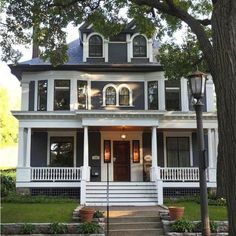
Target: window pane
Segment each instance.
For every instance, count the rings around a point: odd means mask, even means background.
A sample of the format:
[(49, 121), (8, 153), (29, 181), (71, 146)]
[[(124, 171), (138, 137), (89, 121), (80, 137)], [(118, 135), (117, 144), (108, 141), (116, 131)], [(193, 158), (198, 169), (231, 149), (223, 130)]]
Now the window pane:
[(146, 56), (147, 48), (147, 43), (145, 37), (144, 37), (141, 35), (137, 36), (133, 39), (133, 56), (136, 57), (146, 57), (147, 55)]
[(77, 88), (78, 104), (78, 109), (86, 109), (87, 107), (87, 81), (78, 81), (77, 84)]
[(106, 95), (105, 97), (106, 101), (106, 105), (116, 105), (116, 92), (115, 88), (111, 87), (108, 87), (106, 90), (105, 95)]
[(103, 46), (103, 42), (101, 37), (97, 35), (93, 35), (95, 36), (91, 36), (89, 40), (89, 57), (102, 57)]
[(38, 99), (37, 110), (40, 111), (46, 111), (47, 109), (47, 80), (42, 80), (38, 81)]
[(190, 165), (190, 153), (189, 138), (187, 137), (167, 137), (166, 141), (167, 155), (167, 166), (170, 167), (189, 167)]
[(54, 110), (70, 110), (70, 81), (68, 80), (55, 80), (54, 95)]
[(73, 137), (51, 137), (50, 142), (50, 166), (59, 167), (73, 167), (73, 159), (74, 153), (73, 146)]
[(150, 109), (157, 110), (158, 108), (158, 82), (156, 81), (151, 81), (153, 82), (148, 82), (148, 109)]
[(166, 99), (166, 110), (177, 110), (175, 111), (181, 110), (181, 106), (180, 89), (180, 81), (176, 80), (169, 80), (165, 82), (166, 88), (165, 92), (167, 93), (165, 95)]
[(121, 88), (119, 94), (119, 105), (124, 105), (129, 106), (129, 92), (128, 88), (123, 87), (125, 88)]

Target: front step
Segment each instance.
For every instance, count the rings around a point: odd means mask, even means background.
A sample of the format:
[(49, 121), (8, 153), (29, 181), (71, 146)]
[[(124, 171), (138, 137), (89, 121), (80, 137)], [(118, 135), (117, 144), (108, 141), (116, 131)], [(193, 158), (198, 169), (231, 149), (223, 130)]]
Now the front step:
[[(109, 182), (109, 205), (112, 206), (154, 206), (158, 204), (157, 192), (155, 183), (149, 182)], [(91, 206), (107, 206), (107, 182), (89, 182), (86, 186), (86, 205)]]
[[(160, 217), (156, 216), (156, 212), (140, 212), (136, 211), (132, 212), (133, 211), (129, 212), (135, 215), (133, 216), (127, 216), (111, 217), (109, 220), (109, 236), (160, 236), (164, 236), (164, 233), (161, 222)], [(147, 215), (148, 216), (143, 216), (143, 215)], [(125, 211), (124, 214), (126, 213)]]

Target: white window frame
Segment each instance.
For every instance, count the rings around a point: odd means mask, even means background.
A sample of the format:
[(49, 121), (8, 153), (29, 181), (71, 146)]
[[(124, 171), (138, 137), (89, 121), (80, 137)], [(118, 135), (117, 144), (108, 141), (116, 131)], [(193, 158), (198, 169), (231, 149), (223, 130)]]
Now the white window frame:
[(193, 157), (192, 140), (192, 132), (165, 132), (163, 133), (164, 153), (164, 167), (167, 167), (167, 150), (166, 139), (169, 137), (185, 137), (189, 138), (189, 143), (190, 159), (190, 167), (193, 167)]
[[(126, 84), (121, 84), (117, 86), (117, 85), (110, 83), (106, 85), (105, 85), (102, 92), (103, 94), (103, 107), (109, 106), (113, 106), (111, 105), (106, 105), (106, 89), (109, 87), (113, 87), (115, 89), (116, 93), (116, 105), (114, 106), (119, 107), (132, 107), (133, 105), (133, 96), (132, 89)], [(119, 105), (119, 93), (122, 88), (127, 88), (129, 91), (129, 104), (128, 106), (124, 105)]]
[[(105, 56), (104, 57), (105, 53), (105, 46), (104, 41), (105, 41), (104, 37), (100, 34), (96, 32), (89, 34), (87, 38), (87, 43), (88, 47), (87, 58), (104, 58)], [(90, 57), (89, 54), (89, 48), (90, 44), (89, 46), (89, 41), (92, 36), (96, 36), (96, 35), (100, 37), (101, 37), (102, 41), (102, 48), (103, 46), (102, 51), (102, 56), (100, 57)]]
[(48, 133), (47, 148), (47, 166), (51, 165), (50, 164), (50, 143), (51, 137), (73, 137), (74, 141), (73, 146), (74, 144), (73, 155), (74, 153), (73, 158), (73, 167), (76, 167), (76, 131), (61, 131), (57, 132), (53, 131), (49, 131)]

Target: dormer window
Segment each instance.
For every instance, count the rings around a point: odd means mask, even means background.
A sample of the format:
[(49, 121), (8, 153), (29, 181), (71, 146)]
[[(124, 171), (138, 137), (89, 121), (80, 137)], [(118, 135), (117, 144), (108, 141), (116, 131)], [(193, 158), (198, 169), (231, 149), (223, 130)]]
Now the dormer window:
[(116, 89), (114, 87), (110, 86), (106, 88), (105, 93), (105, 101), (106, 105), (116, 105)]
[(124, 106), (129, 106), (130, 104), (130, 93), (128, 88), (124, 87), (122, 87), (119, 91), (119, 105)]
[(94, 35), (89, 38), (89, 57), (102, 57), (103, 55), (103, 42), (102, 38), (98, 35)]
[(136, 35), (138, 36), (134, 37), (133, 42), (133, 57), (147, 57), (147, 42), (145, 37), (141, 35)]

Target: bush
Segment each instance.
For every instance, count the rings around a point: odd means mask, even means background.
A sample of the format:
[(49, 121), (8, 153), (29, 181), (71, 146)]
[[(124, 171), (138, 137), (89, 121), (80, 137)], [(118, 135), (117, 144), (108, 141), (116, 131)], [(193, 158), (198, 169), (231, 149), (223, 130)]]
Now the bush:
[(1, 195), (2, 197), (6, 196), (11, 192), (15, 191), (15, 182), (14, 178), (6, 174), (1, 173), (0, 177), (1, 179)]
[(94, 218), (104, 218), (104, 213), (98, 210), (94, 213), (93, 219)]
[(171, 230), (174, 232), (192, 232), (194, 228), (194, 223), (193, 223), (190, 221), (183, 219), (179, 220), (178, 220), (171, 225)]
[[(215, 222), (211, 221), (210, 224), (210, 229), (212, 233), (213, 233), (217, 232), (218, 228), (218, 224)], [(201, 224), (202, 226), (201, 222), (199, 222), (195, 224), (193, 231), (196, 232), (201, 232), (202, 229)]]
[(101, 226), (95, 223), (87, 222), (84, 223), (78, 226), (78, 230), (77, 233), (80, 234), (98, 234), (103, 232), (101, 231), (103, 231)]
[(49, 227), (49, 233), (52, 234), (66, 234), (68, 232), (68, 228), (67, 225), (62, 224), (57, 222), (50, 224)]
[(31, 224), (27, 224), (27, 223), (23, 225), (22, 225), (20, 230), (20, 234), (28, 234), (28, 235), (33, 233), (34, 229), (35, 231), (35, 226)]

